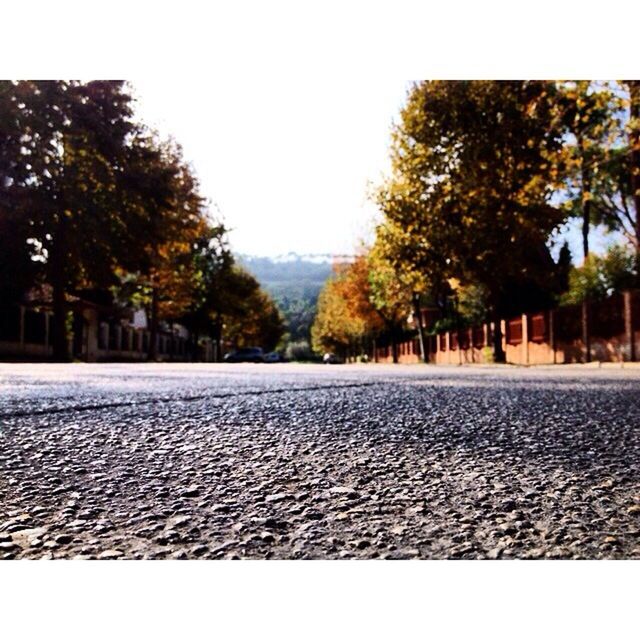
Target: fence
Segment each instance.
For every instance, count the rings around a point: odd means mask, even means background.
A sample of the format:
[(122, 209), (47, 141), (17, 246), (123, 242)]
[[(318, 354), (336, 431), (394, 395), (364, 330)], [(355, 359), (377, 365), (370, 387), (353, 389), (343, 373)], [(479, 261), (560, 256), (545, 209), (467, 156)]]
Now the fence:
[[(582, 305), (563, 307), (554, 310), (522, 315), (500, 321), (502, 347), (508, 363), (519, 364), (549, 364), (594, 361), (613, 362), (636, 361), (640, 354), (640, 291), (628, 291), (589, 304), (589, 333), (590, 337), (589, 354), (582, 338)], [(487, 323), (479, 326), (441, 333), (428, 337), (428, 361), (437, 364), (457, 364), (494, 362), (493, 336), (495, 328), (494, 323)], [(411, 348), (399, 346), (399, 362), (421, 362), (419, 350), (411, 340)], [(385, 352), (378, 350), (375, 355), (378, 362), (391, 362), (389, 349)]]
[[(69, 356), (88, 361), (141, 361), (146, 360), (149, 349), (150, 333), (148, 329), (137, 328), (117, 320), (100, 321), (97, 313), (89, 308), (82, 312), (76, 311), (73, 315), (73, 339), (69, 346)], [(46, 309), (17, 305), (0, 309), (0, 358), (21, 360), (46, 359), (53, 357), (52, 336), (52, 312)], [(162, 360), (183, 361), (191, 358), (186, 338), (173, 332), (164, 330), (157, 334), (157, 359)], [(198, 359), (208, 361), (213, 359), (212, 346), (207, 343), (199, 346)]]

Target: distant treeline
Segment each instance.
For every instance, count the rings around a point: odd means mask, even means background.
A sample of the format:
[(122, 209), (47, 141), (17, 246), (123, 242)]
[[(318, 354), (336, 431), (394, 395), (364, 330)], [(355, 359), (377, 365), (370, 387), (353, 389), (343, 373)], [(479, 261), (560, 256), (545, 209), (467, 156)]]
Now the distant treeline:
[(304, 257), (288, 256), (285, 261), (267, 257), (258, 257), (242, 255), (238, 258), (242, 265), (253, 274), (273, 299), (285, 318), (287, 329), (282, 347), (287, 350), (289, 357), (295, 358), (300, 355), (310, 357), (310, 336), (311, 326), (316, 315), (318, 296), (325, 282), (332, 272), (332, 267), (329, 261), (313, 261)]

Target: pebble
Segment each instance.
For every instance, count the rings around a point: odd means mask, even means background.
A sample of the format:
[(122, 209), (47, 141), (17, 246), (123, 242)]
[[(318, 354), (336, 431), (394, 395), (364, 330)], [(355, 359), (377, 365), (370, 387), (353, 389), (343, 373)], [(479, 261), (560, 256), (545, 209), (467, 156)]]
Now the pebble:
[(185, 489), (182, 493), (181, 495), (185, 497), (198, 497), (200, 494), (200, 487), (197, 485), (191, 485)]
[(270, 503), (276, 503), (281, 502), (285, 500), (289, 497), (288, 494), (284, 493), (279, 493), (275, 494), (271, 494), (266, 496), (265, 498), (265, 502)]
[(121, 557), (125, 554), (121, 550), (113, 549), (109, 549), (111, 550), (106, 550), (102, 552), (98, 555), (98, 559), (116, 559)]
[(205, 545), (197, 545), (191, 549), (191, 553), (196, 556), (198, 557), (203, 555), (209, 552), (209, 547)]
[(190, 516), (183, 515), (185, 516), (177, 516), (169, 519), (168, 524), (169, 528), (184, 526), (193, 520)]

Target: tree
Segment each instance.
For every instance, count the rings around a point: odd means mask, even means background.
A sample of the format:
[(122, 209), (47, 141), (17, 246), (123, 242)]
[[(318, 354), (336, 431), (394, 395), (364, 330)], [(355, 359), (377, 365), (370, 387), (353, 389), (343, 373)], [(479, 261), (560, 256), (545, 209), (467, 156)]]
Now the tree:
[[(608, 157), (619, 135), (620, 123), (616, 115), (621, 112), (621, 102), (615, 91), (607, 84), (599, 84), (589, 81), (559, 82), (557, 106), (558, 119), (565, 132), (563, 155), (565, 170), (564, 206), (571, 215), (582, 220), (583, 257), (586, 263), (589, 257), (589, 235), (596, 211), (593, 206), (595, 200), (601, 196), (607, 173), (600, 168), (609, 161)], [(582, 332), (586, 362), (591, 359), (589, 296), (582, 301)]]
[(564, 194), (565, 200), (564, 204), (570, 215), (580, 218), (582, 222), (583, 258), (587, 258), (589, 254), (589, 231), (594, 219), (593, 203), (602, 189), (603, 172), (600, 167), (606, 163), (619, 136), (621, 125), (619, 117), (622, 110), (622, 102), (612, 87), (606, 83), (595, 83), (591, 81), (573, 81), (558, 83), (557, 116), (565, 135), (562, 154), (565, 174)]
[(138, 244), (134, 259), (126, 261), (124, 271), (135, 274), (135, 286), (146, 310), (150, 326), (149, 359), (154, 360), (157, 354), (157, 337), (161, 320), (175, 321), (188, 314), (198, 296), (199, 276), (196, 254), (201, 248), (199, 242), (211, 232), (204, 210), (204, 202), (199, 192), (199, 186), (191, 168), (183, 159), (180, 147), (173, 140), (161, 141), (153, 134), (145, 133), (133, 139), (128, 156), (126, 193), (123, 197), (129, 230)]
[[(196, 240), (193, 247), (192, 258), (195, 270), (192, 301), (186, 313), (179, 320), (190, 330), (192, 356), (194, 360), (197, 356), (199, 336), (209, 334), (214, 335), (216, 330), (215, 315), (219, 305), (220, 291), (223, 287), (225, 278), (232, 268), (234, 261), (226, 240), (226, 228), (221, 224), (214, 224), (206, 227), (203, 235)], [(217, 349), (221, 348), (218, 342)]]
[(581, 304), (586, 300), (601, 300), (615, 293), (620, 293), (632, 287), (636, 279), (635, 266), (635, 254), (629, 248), (622, 245), (611, 246), (603, 257), (591, 253), (581, 266), (572, 268), (569, 274), (569, 288), (561, 298), (561, 305)]
[(629, 116), (626, 124), (621, 117), (615, 117), (615, 124), (618, 126), (616, 144), (610, 148), (608, 154), (599, 164), (599, 188), (593, 196), (593, 208), (598, 220), (604, 223), (610, 231), (620, 232), (635, 252), (635, 272), (640, 275), (640, 91), (640, 81), (627, 81), (621, 84), (625, 91), (620, 100), (622, 107)]
[(403, 276), (386, 257), (383, 245), (379, 242), (374, 244), (367, 257), (367, 264), (369, 271), (369, 278), (370, 290), (369, 299), (371, 304), (381, 319), (391, 340), (393, 362), (398, 363), (398, 344), (401, 331), (414, 305), (415, 299), (414, 288), (411, 281), (407, 282)]
[(328, 351), (337, 353), (345, 358), (355, 350), (356, 346), (362, 339), (367, 331), (366, 319), (361, 316), (365, 300), (360, 289), (352, 287), (362, 273), (351, 265), (334, 265), (334, 273), (325, 283), (319, 295), (316, 316), (311, 329), (312, 345), (313, 349), (318, 352)]
[(548, 82), (507, 82), (485, 81), (449, 82), (419, 82), (410, 91), (392, 140), (392, 178), (383, 188), (378, 200), (387, 220), (395, 227), (414, 237), (412, 244), (418, 254), (415, 265), (426, 263), (446, 278), (457, 277), (462, 283), (475, 282), (486, 287), (488, 305), (495, 323), (494, 346), (497, 360), (503, 359), (499, 320), (514, 287), (524, 282), (543, 287), (550, 258), (544, 244), (550, 232), (562, 219), (563, 213), (549, 202), (559, 179), (559, 156), (562, 132), (556, 121), (554, 112), (555, 86)]
[[(403, 289), (410, 292), (412, 311), (418, 331), (421, 355), (424, 362), (428, 362), (428, 352), (426, 338), (426, 330), (422, 316), (422, 303), (424, 299), (435, 300), (442, 299), (443, 294), (450, 292), (445, 275), (447, 270), (444, 257), (424, 245), (419, 234), (414, 233), (411, 225), (406, 228), (387, 219), (376, 228), (376, 243), (379, 254), (394, 272)], [(389, 181), (375, 194), (382, 209), (388, 212), (397, 207), (410, 207), (414, 201), (411, 197), (402, 197), (402, 186)], [(396, 196), (389, 197), (388, 189), (395, 192)], [(394, 215), (389, 217), (398, 220), (397, 210)]]
[(373, 298), (369, 257), (366, 251), (362, 250), (351, 263), (335, 263), (333, 276), (326, 281), (318, 300), (318, 309), (311, 332), (313, 348), (317, 351), (333, 351), (344, 357), (354, 356), (363, 349), (366, 340), (373, 339), (385, 329), (380, 314), (372, 302)]
[(41, 279), (44, 257), (41, 252), (41, 247), (34, 243), (22, 212), (13, 207), (0, 205), (0, 314), (7, 307), (17, 303), (31, 287)]
[(15, 84), (10, 82), (0, 82), (0, 305), (5, 306), (17, 302), (38, 277), (44, 256), (39, 255), (38, 247), (34, 247), (30, 239), (29, 209), (26, 185), (28, 177), (27, 163), (22, 161), (23, 151), (22, 137), (24, 128), (19, 117)]
[(260, 286), (257, 280), (244, 269), (235, 264), (231, 268), (223, 272), (215, 290), (215, 296), (212, 300), (211, 310), (215, 317), (215, 334), (219, 352), (224, 330), (227, 339), (236, 347), (259, 346), (268, 351), (273, 350), (279, 343), (286, 329), (283, 319), (276, 305), (270, 297)]
[(328, 280), (319, 297), (318, 312), (312, 329), (313, 347), (318, 350), (336, 351), (344, 356), (354, 355), (367, 337), (373, 338), (385, 333), (391, 341), (394, 362), (398, 361), (398, 343), (401, 330), (410, 312), (412, 291), (399, 280), (397, 274), (389, 262), (385, 259), (378, 244), (370, 249), (361, 252), (352, 263), (337, 266), (333, 277)]
[(248, 347), (258, 345), (266, 351), (271, 351), (275, 349), (285, 332), (284, 322), (279, 310), (268, 294), (258, 286), (243, 303), (243, 313), (229, 315), (226, 320), (226, 336), (233, 344), (235, 348)]
[(45, 283), (52, 291), (54, 315), (53, 334), (54, 358), (67, 359), (69, 300), (70, 295), (93, 296), (128, 308), (146, 308), (151, 334), (148, 358), (155, 359), (160, 322), (182, 322), (193, 331), (195, 353), (200, 332), (216, 333), (222, 312), (237, 319), (249, 309), (256, 316), (245, 326), (259, 326), (260, 339), (272, 345), (282, 325), (276, 308), (253, 279), (245, 289), (252, 300), (240, 302), (238, 281), (243, 279), (233, 268), (233, 259), (226, 244), (226, 228), (210, 219), (194, 173), (175, 141), (164, 141), (133, 119), (129, 90), (123, 82), (0, 82), (0, 291), (3, 301), (17, 302), (34, 284)]
[[(23, 229), (28, 228), (28, 239), (37, 250), (42, 262), (44, 280), (53, 288), (53, 349), (56, 360), (68, 358), (67, 295), (87, 283), (104, 287), (113, 282), (117, 257), (127, 253), (121, 244), (131, 237), (122, 229), (127, 225), (122, 216), (121, 183), (128, 139), (136, 129), (131, 119), (131, 98), (123, 82), (81, 82), (44, 81), (34, 82), (2, 83), (3, 130), (0, 142), (4, 179), (3, 198), (16, 205), (12, 212), (19, 212)], [(20, 146), (16, 154), (16, 135)]]

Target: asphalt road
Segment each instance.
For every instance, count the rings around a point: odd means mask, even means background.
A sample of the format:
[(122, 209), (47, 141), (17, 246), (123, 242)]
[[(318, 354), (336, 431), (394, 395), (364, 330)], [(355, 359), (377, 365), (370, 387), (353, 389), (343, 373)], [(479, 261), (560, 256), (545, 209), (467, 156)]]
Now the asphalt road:
[(543, 367), (542, 368), (480, 367), (152, 364), (42, 365), (0, 364), (0, 558), (640, 558), (640, 368)]

